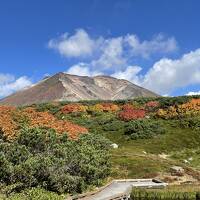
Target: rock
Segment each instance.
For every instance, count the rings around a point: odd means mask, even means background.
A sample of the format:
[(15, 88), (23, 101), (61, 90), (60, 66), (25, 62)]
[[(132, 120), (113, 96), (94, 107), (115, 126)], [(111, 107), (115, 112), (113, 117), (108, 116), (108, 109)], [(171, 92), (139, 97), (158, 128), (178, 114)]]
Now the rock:
[(114, 143), (110, 145), (112, 148), (117, 149), (118, 147), (119, 146), (115, 143)]
[(174, 166), (170, 168), (171, 174), (173, 176), (183, 176), (185, 171), (184, 170), (182, 167), (178, 166)]
[(190, 161), (192, 161), (194, 159), (191, 157), (187, 159)]
[(161, 154), (158, 155), (158, 156), (163, 159), (167, 159), (168, 155), (163, 153)]
[(188, 162), (189, 164), (189, 161), (185, 159), (182, 161), (187, 164)]

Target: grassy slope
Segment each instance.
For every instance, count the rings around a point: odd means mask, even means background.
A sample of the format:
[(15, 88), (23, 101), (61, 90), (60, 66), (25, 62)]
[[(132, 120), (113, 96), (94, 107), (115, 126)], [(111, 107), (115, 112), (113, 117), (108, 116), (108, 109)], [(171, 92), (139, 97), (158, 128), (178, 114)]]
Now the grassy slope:
[[(113, 168), (112, 177), (115, 178), (134, 178), (151, 177), (155, 176), (159, 172), (167, 172), (171, 166), (176, 165), (187, 166), (183, 163), (183, 159), (187, 159), (181, 153), (182, 152), (193, 152), (194, 161), (191, 162), (191, 165), (187, 164), (188, 166), (192, 166), (197, 168), (200, 167), (199, 161), (200, 157), (198, 153), (194, 153), (194, 150), (198, 149), (200, 142), (200, 134), (196, 131), (189, 129), (184, 129), (174, 126), (174, 122), (163, 120), (164, 125), (167, 129), (167, 133), (152, 139), (128, 140), (124, 137), (123, 130), (109, 131), (103, 131), (100, 126), (95, 125), (95, 119), (92, 120), (88, 121), (87, 126), (93, 131), (99, 132), (103, 134), (113, 142), (118, 144), (120, 148), (112, 150), (112, 164)], [(158, 155), (163, 153), (173, 155), (171, 159), (161, 159)], [(81, 124), (79, 119), (76, 118), (75, 122)], [(187, 158), (190, 156), (187, 153)]]
[[(168, 171), (170, 166), (175, 165), (184, 165), (182, 157), (176, 154), (184, 150), (188, 152), (198, 148), (200, 144), (200, 133), (196, 132), (189, 129), (183, 129), (175, 127), (175, 128), (171, 127), (168, 123), (164, 123), (168, 130), (166, 134), (152, 139), (145, 139), (134, 141), (135, 140), (126, 141), (122, 135), (122, 133), (112, 134), (106, 134), (110, 139), (118, 144), (120, 148), (112, 151), (112, 162), (114, 167), (114, 171), (113, 176), (128, 178), (132, 178), (149, 177), (154, 176), (158, 172)], [(162, 153), (169, 154), (174, 154), (173, 160), (166, 160), (161, 158), (157, 155)], [(198, 154), (193, 153), (193, 157), (196, 159), (191, 163), (193, 167), (199, 167), (200, 165), (197, 161), (200, 157)]]
[(170, 186), (164, 189), (135, 189), (133, 188), (131, 196), (134, 199), (155, 199), (160, 200), (158, 199), (167, 200), (189, 200), (194, 200), (198, 199), (196, 197), (197, 193), (199, 193), (199, 186), (189, 185), (182, 185), (180, 186)]

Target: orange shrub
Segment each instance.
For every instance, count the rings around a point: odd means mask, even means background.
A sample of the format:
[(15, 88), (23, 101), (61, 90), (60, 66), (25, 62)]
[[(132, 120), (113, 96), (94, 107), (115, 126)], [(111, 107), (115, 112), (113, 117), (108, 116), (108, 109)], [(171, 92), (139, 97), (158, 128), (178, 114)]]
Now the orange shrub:
[(101, 105), (100, 103), (102, 111), (105, 112), (115, 112), (119, 110), (119, 109), (118, 105), (110, 103), (102, 103)]
[(0, 128), (5, 136), (9, 139), (13, 139), (16, 135), (19, 129), (19, 124), (20, 120), (24, 118), (24, 117), (28, 119), (29, 122), (31, 127), (43, 127), (52, 128), (56, 130), (56, 132), (60, 134), (66, 132), (69, 136), (69, 137), (73, 139), (77, 138), (80, 134), (89, 132), (86, 128), (64, 120), (59, 120), (53, 116), (53, 115), (48, 112), (38, 112), (33, 108), (29, 107), (24, 109), (20, 111), (15, 108), (16, 107), (4, 106), (0, 106)]
[(61, 110), (62, 113), (65, 114), (76, 112), (86, 112), (87, 108), (88, 107), (80, 104), (68, 104), (64, 106), (63, 106)]
[(157, 116), (167, 119), (171, 118), (182, 117), (187, 116), (191, 116), (195, 115), (200, 114), (200, 99), (192, 99), (192, 100), (186, 103), (179, 105), (170, 106), (168, 109), (159, 109), (157, 113)]
[(98, 103), (100, 104), (95, 104), (95, 105), (90, 107), (89, 109), (93, 111), (100, 112), (115, 112), (119, 110), (119, 106), (115, 104), (111, 103), (100, 103), (102, 104)]
[(14, 121), (12, 117), (16, 109), (14, 107), (8, 106), (0, 106), (0, 128), (8, 139), (12, 139), (15, 135), (18, 128), (17, 123)]
[(30, 121), (30, 126), (33, 127), (43, 127), (52, 128), (56, 130), (56, 132), (60, 134), (65, 132), (68, 133), (69, 137), (73, 139), (77, 138), (80, 134), (85, 133), (89, 132), (88, 131), (86, 128), (64, 120), (60, 120), (56, 119), (53, 115), (47, 112), (38, 112), (34, 110), (36, 109), (31, 108), (27, 108), (22, 111), (22, 114), (27, 117)]

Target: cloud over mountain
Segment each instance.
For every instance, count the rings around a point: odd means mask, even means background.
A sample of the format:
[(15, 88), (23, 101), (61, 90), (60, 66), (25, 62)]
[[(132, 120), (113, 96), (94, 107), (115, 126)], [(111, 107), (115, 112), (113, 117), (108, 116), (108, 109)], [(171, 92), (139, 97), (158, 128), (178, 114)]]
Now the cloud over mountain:
[(31, 83), (30, 79), (25, 76), (23, 76), (18, 78), (14, 78), (16, 77), (10, 74), (0, 74), (0, 97), (4, 97), (13, 93), (31, 85), (32, 85), (32, 81)]
[(159, 34), (155, 36), (150, 40), (141, 41), (137, 35), (133, 34), (127, 34), (123, 36), (115, 37), (110, 37), (106, 38), (102, 36), (96, 37), (92, 36), (83, 29), (78, 29), (73, 35), (69, 35), (69, 33), (66, 33), (57, 38), (50, 40), (48, 44), (48, 48), (57, 50), (63, 57), (69, 58), (76, 57), (77, 63), (72, 66), (68, 69), (68, 73), (73, 72), (78, 75), (105, 74), (118, 74), (122, 71), (127, 70), (126, 68), (133, 65), (133, 62), (138, 58), (144, 59), (148, 59), (155, 54), (164, 55), (175, 52), (178, 48), (176, 40), (172, 37), (167, 37), (162, 34)]
[[(106, 37), (100, 36), (96, 37), (90, 34), (85, 29), (77, 29), (74, 34), (65, 33), (59, 37), (49, 40), (48, 47), (55, 50), (68, 59), (74, 58), (76, 62), (67, 69), (66, 72), (71, 74), (88, 76), (92, 76), (105, 74), (113, 76), (117, 78), (125, 79), (163, 95), (166, 94), (170, 94), (175, 90), (179, 88), (200, 83), (200, 49), (189, 52), (176, 59), (169, 59), (171, 53), (177, 52), (178, 48), (177, 42), (174, 37), (167, 37), (162, 34), (157, 34), (149, 40), (141, 40), (136, 34), (128, 34), (116, 37)], [(3, 97), (32, 84), (30, 80), (24, 76), (17, 79), (13, 76), (8, 74), (0, 74), (0, 89), (1, 97)], [(150, 66), (148, 70), (144, 70), (144, 66), (137, 64), (138, 60), (147, 60), (156, 55), (158, 59)]]
[(70, 37), (68, 33), (66, 33), (62, 35), (58, 38), (50, 40), (48, 44), (49, 48), (55, 49), (62, 55), (66, 57), (73, 57), (88, 56), (92, 54), (95, 47), (95, 41), (91, 39), (87, 32), (82, 29), (78, 29), (75, 34), (71, 36)]
[[(106, 38), (101, 36), (97, 37), (92, 36), (85, 29), (79, 29), (72, 35), (66, 33), (60, 37), (49, 41), (49, 48), (56, 49), (59, 53), (67, 58), (76, 57), (77, 63), (68, 68), (66, 72), (78, 75), (86, 75), (91, 76), (101, 74), (107, 74), (119, 78), (127, 79), (135, 83), (152, 90), (161, 94), (170, 94), (175, 89), (193, 84), (198, 84), (200, 81), (200, 49), (185, 54), (181, 57), (177, 59), (173, 59), (167, 58), (169, 54), (177, 51), (178, 47), (177, 43), (174, 37), (167, 37), (162, 34), (155, 35), (151, 40), (141, 40), (136, 34), (127, 34), (123, 36), (115, 37), (108, 37)], [(139, 60), (148, 60), (155, 55), (160, 57), (145, 73), (143, 66), (138, 66), (137, 61)]]

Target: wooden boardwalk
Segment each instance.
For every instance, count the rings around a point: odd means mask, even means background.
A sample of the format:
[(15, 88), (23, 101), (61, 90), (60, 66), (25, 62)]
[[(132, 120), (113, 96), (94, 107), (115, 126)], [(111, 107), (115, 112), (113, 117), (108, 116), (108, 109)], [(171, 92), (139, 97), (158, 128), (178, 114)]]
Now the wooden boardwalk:
[(68, 199), (75, 200), (79, 200), (77, 199), (84, 200), (116, 200), (129, 199), (131, 191), (133, 187), (153, 188), (162, 188), (167, 186), (167, 184), (157, 180), (149, 179), (128, 179), (124, 180), (115, 180), (113, 181), (109, 184), (95, 192), (83, 194), (76, 197), (76, 196), (70, 198)]

